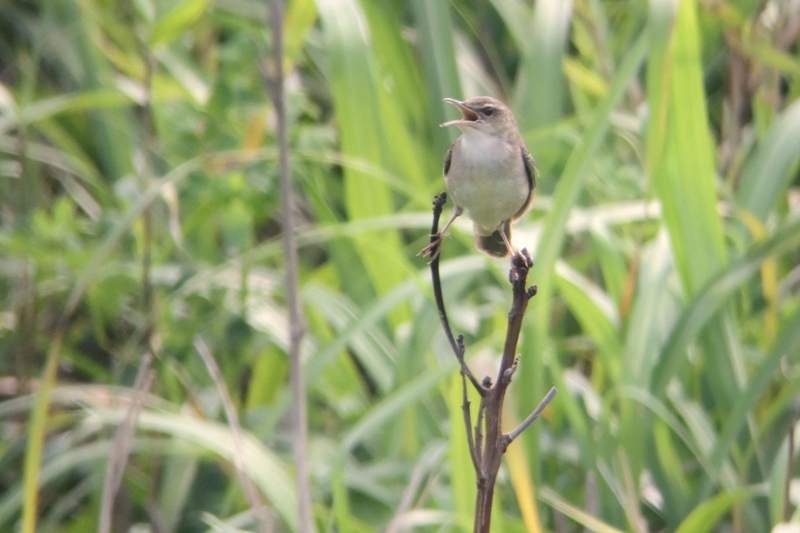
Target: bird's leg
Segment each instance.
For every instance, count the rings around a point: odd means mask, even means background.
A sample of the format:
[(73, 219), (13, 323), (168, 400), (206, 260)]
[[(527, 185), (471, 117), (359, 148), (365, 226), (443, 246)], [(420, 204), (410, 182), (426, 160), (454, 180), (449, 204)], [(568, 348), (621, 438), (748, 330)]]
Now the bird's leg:
[(500, 229), (499, 227), (499, 232), (508, 250), (511, 257), (513, 258), (516, 253), (513, 249), (508, 238), (505, 233), (503, 226), (501, 225)]
[(438, 256), (441, 250), (441, 246), (442, 236), (458, 216), (460, 216), (463, 212), (463, 208), (456, 206), (450, 218), (441, 230), (431, 236), (431, 243), (422, 249), (417, 255), (427, 256), (431, 255), (431, 261), (435, 260)]
[(453, 213), (450, 218), (444, 226), (441, 231), (434, 235), (440, 238), (444, 233), (454, 221), (455, 219), (463, 213), (463, 208), (456, 206)]

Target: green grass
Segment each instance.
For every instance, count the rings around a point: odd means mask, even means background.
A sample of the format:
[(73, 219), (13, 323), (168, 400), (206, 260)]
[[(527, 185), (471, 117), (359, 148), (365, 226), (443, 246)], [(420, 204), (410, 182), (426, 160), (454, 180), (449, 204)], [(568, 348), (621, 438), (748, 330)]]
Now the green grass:
[[(440, 99), (492, 93), (511, 104), (541, 171), (534, 210), (515, 226), (515, 243), (535, 255), (530, 282), (539, 286), (522, 329), (520, 366), (507, 401), (507, 423), (524, 418), (553, 384), (560, 392), (545, 414), (516, 442), (501, 471), (493, 524), (506, 532), (657, 531), (750, 533), (772, 530), (782, 519), (790, 424), (800, 388), (800, 98), (800, 62), (787, 3), (656, 1), (585, 0), (581, 2), (455, 1), (291, 0), (285, 21), (288, 110), (300, 249), (299, 280), (308, 329), (303, 345), (309, 401), (309, 459), (317, 531), (470, 531), (475, 491), (460, 409), (460, 380), (438, 320), (425, 261), (414, 255), (428, 240), (431, 199), (444, 188), (440, 164), (454, 132), (437, 127), (454, 113)], [(297, 530), (289, 413), (287, 335), (273, 111), (260, 70), (271, 54), (265, 4), (248, 0), (0, 2), (0, 435), (0, 531), (71, 533), (96, 529), (112, 436), (135, 392), (132, 385), (143, 354), (153, 353), (156, 378), (139, 418), (115, 518), (122, 527), (158, 521), (179, 532), (256, 530), (236, 473), (234, 436), (193, 339), (200, 333), (216, 357), (246, 435), (247, 472), (269, 506), (276, 531)], [(468, 360), (479, 377), (496, 371), (510, 299), (506, 265), (476, 253), (467, 220), (459, 220), (445, 242), (441, 266), (445, 297), (455, 330), (465, 335)]]

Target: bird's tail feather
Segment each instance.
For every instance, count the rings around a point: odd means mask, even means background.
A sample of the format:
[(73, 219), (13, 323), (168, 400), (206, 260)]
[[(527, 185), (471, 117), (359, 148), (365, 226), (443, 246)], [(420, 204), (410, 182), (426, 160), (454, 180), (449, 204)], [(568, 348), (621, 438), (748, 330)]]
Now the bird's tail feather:
[[(491, 234), (487, 236), (482, 236), (475, 232), (475, 244), (478, 249), (490, 256), (500, 258), (508, 256), (508, 250), (498, 228)], [(510, 221), (506, 220), (502, 227), (506, 236), (510, 241), (511, 233), (511, 228)]]

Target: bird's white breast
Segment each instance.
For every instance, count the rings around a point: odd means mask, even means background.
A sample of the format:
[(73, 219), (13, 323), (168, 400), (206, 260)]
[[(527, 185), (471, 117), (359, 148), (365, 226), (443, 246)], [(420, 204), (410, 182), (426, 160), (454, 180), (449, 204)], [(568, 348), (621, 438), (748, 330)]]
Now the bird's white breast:
[(485, 236), (492, 233), (500, 224), (518, 212), (527, 198), (529, 185), (520, 147), (499, 137), (484, 134), (474, 130), (466, 130), (453, 148), (450, 169), (446, 178), (447, 189), (455, 204), (463, 208)]

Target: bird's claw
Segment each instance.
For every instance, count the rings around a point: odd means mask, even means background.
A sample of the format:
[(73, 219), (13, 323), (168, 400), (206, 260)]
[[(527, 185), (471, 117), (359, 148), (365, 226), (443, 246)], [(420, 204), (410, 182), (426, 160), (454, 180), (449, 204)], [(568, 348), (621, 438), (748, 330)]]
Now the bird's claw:
[(511, 255), (511, 262), (513, 266), (528, 268), (532, 267), (534, 263), (532, 258), (526, 248), (522, 248), (524, 249), (518, 251), (514, 251)]
[(428, 264), (432, 263), (433, 261), (437, 259), (441, 251), (442, 235), (440, 232), (435, 234), (431, 235), (431, 242), (420, 251), (416, 256), (421, 256), (425, 257), (430, 256), (430, 260)]
[(509, 281), (513, 284), (520, 279), (520, 275), (521, 271), (525, 270), (525, 277), (527, 276), (527, 272), (534, 264), (526, 248), (512, 253), (511, 258), (511, 264), (512, 266), (509, 272)]

